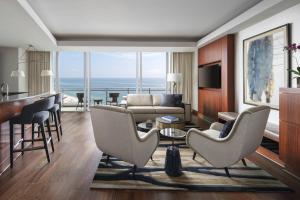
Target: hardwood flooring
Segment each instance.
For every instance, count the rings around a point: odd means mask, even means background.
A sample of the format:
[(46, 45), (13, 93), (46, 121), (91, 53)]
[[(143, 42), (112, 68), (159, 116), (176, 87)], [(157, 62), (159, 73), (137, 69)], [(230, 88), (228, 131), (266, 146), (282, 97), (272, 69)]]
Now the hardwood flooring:
[(28, 200), (48, 199), (52, 200), (66, 200), (70, 199), (75, 200), (98, 199), (111, 200), (128, 199), (132, 200), (136, 199), (138, 200), (149, 199), (153, 200), (164, 199), (184, 200), (219, 199), (225, 200), (230, 199), (240, 199), (247, 200), (264, 199), (268, 200), (273, 199), (299, 199), (300, 184), (298, 180), (289, 175), (276, 165), (256, 153), (248, 157), (250, 159), (293, 188), (297, 192), (291, 193), (240, 193), (234, 192), (230, 193), (218, 192), (201, 192), (156, 191), (124, 190), (91, 190), (89, 187), (101, 156), (101, 152), (97, 148), (94, 141), (89, 113), (63, 113), (63, 127), (64, 135), (59, 143), (55, 137), (55, 152), (51, 154), (51, 164), (47, 163), (46, 156), (44, 151), (26, 152), (24, 156), (17, 159), (13, 169), (7, 169), (0, 177), (0, 200), (18, 200), (16, 199)]

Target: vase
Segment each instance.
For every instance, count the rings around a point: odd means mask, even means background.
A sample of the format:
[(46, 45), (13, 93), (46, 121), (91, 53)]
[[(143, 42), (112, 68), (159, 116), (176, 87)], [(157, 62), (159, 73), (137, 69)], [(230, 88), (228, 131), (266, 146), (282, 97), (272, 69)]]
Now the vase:
[(297, 82), (297, 88), (300, 88), (300, 77), (298, 77), (296, 78)]

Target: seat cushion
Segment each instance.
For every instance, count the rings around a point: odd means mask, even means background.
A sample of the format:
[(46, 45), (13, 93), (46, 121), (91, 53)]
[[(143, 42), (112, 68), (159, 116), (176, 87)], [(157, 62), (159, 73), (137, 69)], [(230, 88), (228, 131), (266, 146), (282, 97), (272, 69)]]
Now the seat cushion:
[(135, 114), (155, 114), (155, 110), (153, 106), (128, 106), (127, 109), (131, 111)]
[(45, 121), (49, 118), (49, 112), (47, 111), (43, 111), (35, 113), (33, 119), (33, 123), (41, 123)]
[(153, 105), (152, 100), (152, 95), (148, 94), (128, 94), (127, 99), (127, 106), (151, 106)]
[(154, 106), (155, 112), (155, 113), (160, 114), (184, 114), (184, 109), (180, 107), (172, 107), (158, 106)]

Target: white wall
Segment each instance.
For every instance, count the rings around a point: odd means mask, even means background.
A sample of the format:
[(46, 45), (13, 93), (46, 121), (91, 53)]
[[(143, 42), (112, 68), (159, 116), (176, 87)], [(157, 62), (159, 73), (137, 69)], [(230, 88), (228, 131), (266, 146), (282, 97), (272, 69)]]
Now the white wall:
[[(0, 84), (4, 82), (8, 84), (10, 93), (11, 92), (24, 92), (28, 91), (28, 73), (26, 61), (26, 56), (25, 54), (23, 58), (24, 63), (19, 63), (19, 58), (24, 54), (25, 50), (21, 48), (5, 47), (0, 47)], [(11, 72), (14, 70), (18, 70), (16, 69), (23, 70), (25, 74), (25, 77), (11, 77)]]
[[(247, 108), (252, 106), (243, 103), (243, 40), (253, 36), (261, 33), (288, 23), (292, 23), (292, 31), (291, 33), (292, 37), (290, 41), (300, 43), (300, 4), (297, 5), (279, 13), (267, 19), (260, 22), (241, 31), (236, 34), (235, 41), (235, 107), (236, 111), (240, 112)], [(269, 122), (279, 124), (279, 112), (275, 110), (272, 110), (269, 118)], [(292, 66), (294, 67), (297, 65), (293, 59)], [(300, 59), (300, 55), (298, 52), (297, 58)], [(295, 82), (293, 82), (293, 86), (295, 86)]]
[(12, 77), (10, 76), (12, 70), (16, 70), (18, 67), (18, 48), (4, 47), (0, 47), (0, 84), (4, 82), (6, 82), (9, 86), (9, 90), (12, 91), (17, 91), (18, 89), (18, 78)]

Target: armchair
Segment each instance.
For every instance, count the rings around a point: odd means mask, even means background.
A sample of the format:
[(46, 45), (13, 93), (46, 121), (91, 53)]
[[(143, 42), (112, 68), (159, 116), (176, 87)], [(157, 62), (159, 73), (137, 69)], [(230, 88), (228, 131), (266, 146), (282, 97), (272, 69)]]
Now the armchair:
[(155, 128), (146, 133), (137, 131), (135, 122), (132, 113), (124, 108), (112, 106), (107, 106), (101, 105), (91, 109), (91, 117), (95, 140), (97, 147), (108, 155), (116, 157), (130, 163), (134, 165), (134, 170), (138, 167), (143, 167), (148, 161), (156, 149), (159, 143), (159, 134), (158, 129)]
[[(261, 143), (268, 118), (270, 110), (269, 106), (258, 106), (246, 110), (239, 115), (236, 120), (230, 133), (224, 138), (219, 138), (220, 131), (222, 130), (223, 125), (219, 123), (213, 123), (209, 129), (204, 131), (200, 131), (197, 129), (190, 129), (187, 134), (186, 142), (190, 148), (207, 160), (211, 164), (215, 167), (225, 168), (226, 173), (229, 177), (230, 175), (227, 167), (232, 165), (254, 152), (258, 148)], [(243, 159), (244, 165), (245, 163)]]

